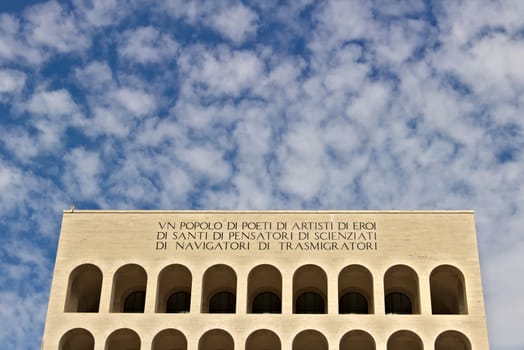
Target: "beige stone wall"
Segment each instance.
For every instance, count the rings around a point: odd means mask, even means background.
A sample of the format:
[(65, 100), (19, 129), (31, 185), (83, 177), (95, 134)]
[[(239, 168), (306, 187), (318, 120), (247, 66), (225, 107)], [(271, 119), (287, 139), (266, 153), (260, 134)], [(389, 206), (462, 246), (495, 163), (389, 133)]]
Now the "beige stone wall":
[[(142, 349), (150, 349), (154, 337), (164, 329), (173, 328), (185, 335), (188, 349), (197, 350), (200, 337), (209, 330), (221, 329), (231, 334), (236, 349), (244, 349), (248, 336), (259, 329), (271, 330), (278, 335), (282, 349), (291, 349), (296, 335), (304, 330), (312, 329), (324, 334), (330, 349), (337, 349), (344, 335), (353, 330), (363, 330), (371, 335), (378, 349), (387, 349), (388, 338), (397, 331), (408, 330), (420, 337), (424, 349), (434, 349), (435, 339), (444, 331), (457, 331), (468, 337), (472, 349), (489, 349), (488, 345), (473, 212), (467, 211), (73, 211), (64, 213), (43, 341), (41, 349), (59, 349), (60, 338), (71, 329), (83, 327), (93, 335), (96, 349), (105, 349), (107, 337), (115, 330), (128, 327), (139, 335)], [(467, 314), (432, 315), (430, 284), (430, 273), (440, 265), (451, 265), (463, 274)], [(281, 273), (282, 314), (250, 314), (248, 304), (252, 297), (248, 295), (248, 277), (251, 269), (263, 264), (269, 264)], [(191, 274), (190, 286), (191, 304), (189, 313), (168, 314), (159, 312), (158, 279), (160, 272), (172, 263), (185, 266)], [(203, 277), (207, 269), (218, 264), (228, 265), (236, 276), (236, 314), (211, 314), (202, 312), (209, 297), (202, 294), (212, 287), (203, 287)], [(339, 273), (351, 265), (361, 265), (371, 273), (371, 314), (338, 314), (339, 288), (351, 288), (351, 281), (339, 281)], [(102, 271), (101, 293), (98, 312), (63, 312), (75, 307), (65, 305), (68, 293), (83, 286), (69, 286), (70, 273), (83, 264), (93, 264)], [(145, 269), (145, 313), (131, 313), (109, 312), (118, 308), (113, 289), (133, 289), (133, 285), (113, 286), (116, 271), (126, 264), (135, 264)], [(294, 272), (306, 265), (314, 265), (325, 274), (327, 289), (318, 291), (327, 299), (327, 314), (293, 314), (293, 300), (300, 291), (297, 286), (309, 285), (315, 290), (322, 289), (321, 278), (313, 274), (294, 281)], [(384, 295), (391, 290), (419, 294), (414, 303), (415, 315), (385, 314)], [(386, 272), (395, 265), (405, 265), (415, 272), (415, 286), (403, 267), (400, 272), (385, 278)], [(249, 290), (260, 290), (260, 276)], [(267, 274), (271, 285), (278, 284), (274, 275)], [(347, 278), (359, 280), (361, 274), (355, 272)], [(187, 277), (180, 277), (181, 285), (188, 286)], [(221, 276), (216, 283), (232, 283)], [(253, 236), (247, 238), (236, 232), (246, 232)], [(189, 238), (190, 234), (197, 234), (197, 239)], [(130, 274), (128, 279), (140, 278)]]

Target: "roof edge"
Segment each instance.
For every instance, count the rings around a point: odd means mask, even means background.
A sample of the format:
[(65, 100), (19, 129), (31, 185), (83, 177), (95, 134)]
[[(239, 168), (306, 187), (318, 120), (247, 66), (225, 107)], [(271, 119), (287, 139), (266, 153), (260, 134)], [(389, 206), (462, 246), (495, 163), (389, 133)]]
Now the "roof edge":
[(90, 209), (85, 210), (77, 209), (68, 209), (63, 211), (64, 214), (69, 213), (76, 213), (80, 214), (84, 213), (111, 214), (119, 214), (138, 213), (143, 214), (147, 213), (154, 214), (180, 213), (184, 214), (195, 213), (211, 213), (215, 214), (220, 213), (292, 213), (322, 213), (326, 214), (330, 213), (337, 214), (345, 213), (364, 214), (475, 214), (474, 210), (136, 210), (110, 210), (104, 209), (100, 210)]

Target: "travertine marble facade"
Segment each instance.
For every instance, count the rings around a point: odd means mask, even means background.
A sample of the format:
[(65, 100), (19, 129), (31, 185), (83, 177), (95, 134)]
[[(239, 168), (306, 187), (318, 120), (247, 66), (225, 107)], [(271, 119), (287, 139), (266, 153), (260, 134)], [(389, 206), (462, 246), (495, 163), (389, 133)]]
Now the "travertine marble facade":
[(490, 349), (488, 344), (473, 211), (78, 211), (64, 212), (44, 335), (42, 349), (80, 350), (95, 349), (191, 349), (362, 349), (439, 349)]

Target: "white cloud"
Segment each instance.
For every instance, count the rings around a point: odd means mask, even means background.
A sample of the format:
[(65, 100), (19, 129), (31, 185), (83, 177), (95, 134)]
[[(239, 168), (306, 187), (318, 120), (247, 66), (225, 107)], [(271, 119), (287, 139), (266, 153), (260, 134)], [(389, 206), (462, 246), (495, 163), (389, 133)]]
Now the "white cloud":
[[(3, 225), (4, 231), (2, 237), (4, 247), (11, 244), (10, 237), (17, 237), (18, 233), (27, 229), (28, 222), (38, 222), (39, 227), (38, 232), (34, 232), (34, 237), (44, 237), (48, 239), (55, 236), (58, 225), (56, 219), (58, 210), (63, 208), (63, 194), (54, 186), (52, 182), (37, 175), (33, 172), (24, 170), (10, 162), (4, 157), (0, 157), (0, 192), (3, 194), (0, 197), (0, 209), (4, 214), (6, 221)], [(14, 216), (19, 215), (26, 219), (26, 224), (19, 220), (9, 220)], [(50, 191), (44, 196), (36, 196), (35, 193), (42, 193), (42, 191)], [(41, 255), (41, 251), (35, 251), (34, 255)], [(39, 266), (40, 268), (45, 269), (45, 266)], [(36, 249), (33, 245), (31, 249)], [(17, 254), (15, 251), (11, 254)]]
[(209, 4), (204, 1), (178, 0), (172, 0), (168, 1), (165, 1), (158, 4), (159, 8), (158, 11), (165, 11), (171, 16), (178, 19), (182, 18), (186, 20), (192, 24), (196, 24), (197, 21), (201, 19), (202, 15), (207, 11), (209, 11)]
[(126, 31), (123, 35), (123, 42), (118, 49), (121, 56), (130, 61), (142, 64), (158, 63), (163, 60), (174, 60), (177, 50), (178, 44), (168, 35), (161, 33), (153, 27), (149, 26)]
[(25, 106), (21, 107), (34, 115), (43, 115), (48, 116), (51, 118), (61, 117), (71, 115), (77, 111), (77, 106), (68, 91), (64, 89), (58, 90), (37, 92), (33, 94)]
[(129, 11), (133, 11), (132, 5), (130, 1), (110, 0), (92, 0), (88, 1), (82, 0), (74, 0), (75, 9), (78, 16), (91, 26), (98, 27), (112, 25), (116, 25), (123, 16)]
[(350, 40), (366, 39), (376, 31), (376, 25), (372, 20), (373, 16), (372, 11), (372, 3), (367, 1), (361, 0), (353, 1), (336, 0), (323, 3), (319, 11), (314, 14), (318, 22), (318, 27), (312, 34), (316, 36), (309, 45), (316, 53), (321, 54), (321, 52), (326, 46), (330, 47), (337, 46), (345, 41)]
[(79, 117), (78, 107), (67, 90), (63, 89), (57, 90), (40, 90), (35, 92), (29, 97), (27, 101), (17, 101), (13, 108), (14, 114), (18, 121), (25, 121), (20, 125), (6, 125), (0, 127), (0, 135), (2, 135), (2, 141), (8, 150), (16, 157), (25, 162), (39, 155), (48, 154), (53, 151), (58, 152), (62, 147), (63, 132), (73, 123), (74, 119)]
[(379, 0), (374, 2), (375, 7), (378, 12), (382, 15), (393, 16), (402, 16), (410, 14), (423, 12), (425, 8), (425, 4), (423, 0), (400, 0), (393, 2), (386, 0)]
[(106, 62), (93, 61), (84, 66), (75, 70), (74, 75), (76, 82), (84, 89), (87, 102), (87, 111), (85, 115), (78, 114), (74, 115), (72, 125), (82, 129), (88, 136), (108, 135), (120, 137), (127, 137), (138, 124), (138, 120), (155, 112), (159, 105), (157, 97), (153, 95), (155, 87), (150, 86), (143, 80), (130, 74), (116, 75)]
[(300, 196), (302, 200), (310, 200), (318, 194), (326, 180), (325, 175), (325, 170), (323, 166), (324, 160), (325, 143), (322, 139), (318, 137), (319, 133), (318, 126), (314, 125), (298, 125), (289, 131), (279, 153), (279, 161), (282, 171), (282, 175), (279, 180), (279, 186), (282, 191)]
[[(182, 125), (190, 128), (194, 128), (204, 132), (207, 130), (210, 125), (222, 124), (231, 125), (238, 117), (236, 110), (227, 104), (221, 105), (203, 106), (198, 103), (195, 103), (191, 101), (180, 101), (171, 111), (173, 116), (179, 120)], [(187, 132), (187, 130), (182, 130), (183, 132)]]
[(473, 41), (486, 29), (490, 30), (503, 28), (512, 34), (519, 32), (522, 28), (522, 19), (520, 14), (524, 11), (524, 3), (518, 0), (496, 1), (485, 0), (471, 1), (448, 0), (446, 1), (438, 2), (433, 9), (439, 23), (439, 27), (442, 38), (448, 47), (460, 47), (468, 44), (468, 42)]
[(94, 61), (83, 67), (75, 69), (75, 77), (79, 85), (80, 85), (89, 90), (101, 92), (106, 92), (108, 88), (112, 85), (113, 81), (112, 72), (110, 66), (105, 62)]
[(243, 90), (251, 89), (260, 79), (263, 72), (263, 64), (255, 53), (247, 51), (231, 51), (225, 47), (221, 47), (216, 50), (208, 51), (200, 47), (194, 47), (193, 49), (186, 52), (181, 56), (179, 63), (181, 69), (187, 77), (183, 81), (182, 89), (184, 93), (193, 93), (207, 95), (237, 95), (243, 92)]
[(153, 110), (155, 106), (155, 102), (153, 97), (146, 92), (139, 90), (127, 88), (121, 88), (116, 90), (111, 93), (112, 98), (123, 107), (128, 111), (136, 115), (144, 115), (149, 113)]
[(427, 22), (420, 20), (405, 20), (399, 23), (395, 22), (380, 27), (379, 31), (374, 35), (374, 39), (380, 43), (376, 46), (376, 56), (378, 61), (382, 64), (389, 66), (400, 64), (413, 57), (416, 50), (424, 45), (431, 45), (436, 36), (436, 30), (427, 28)]
[[(47, 293), (43, 291), (40, 292), (26, 291), (24, 297), (18, 293), (1, 291), (0, 294), (0, 317), (4, 320), (8, 320), (12, 324), (16, 324), (16, 327), (3, 327), (0, 331), (0, 338), (4, 339), (4, 345), (10, 348), (15, 348), (23, 344), (31, 348), (36, 348), (40, 347), (40, 339), (43, 328), (36, 325), (42, 325), (45, 319), (47, 300)], [(27, 312), (27, 310), (32, 310), (32, 312)]]
[(467, 87), (471, 88), (473, 92), (481, 96), (486, 103), (493, 104), (510, 101), (520, 97), (524, 92), (524, 69), (520, 63), (524, 60), (524, 43), (518, 40), (514, 40), (504, 34), (494, 34), (473, 43), (467, 48), (446, 47), (435, 59), (435, 65), (444, 70), (448, 70), (460, 78)]
[(12, 16), (5, 14), (0, 14), (0, 57), (7, 60), (12, 60), (17, 56), (17, 52), (19, 48), (16, 37), (20, 27), (18, 19)]
[(358, 95), (347, 109), (346, 112), (349, 117), (356, 120), (360, 123), (365, 125), (368, 130), (378, 125), (382, 124), (383, 120), (388, 119), (388, 105), (392, 102), (390, 90), (388, 86), (382, 83), (368, 83), (361, 85), (361, 90)]
[(250, 37), (256, 34), (257, 28), (258, 15), (252, 9), (245, 5), (240, 1), (226, 1), (204, 0), (199, 1), (177, 0), (164, 2), (159, 5), (161, 9), (167, 11), (172, 17), (184, 19), (193, 25), (199, 24), (210, 27), (226, 38), (238, 45), (241, 44)]
[(82, 200), (88, 198), (95, 198), (100, 192), (100, 188), (98, 175), (103, 171), (103, 165), (97, 152), (92, 151), (88, 151), (82, 148), (75, 148), (67, 153), (64, 158), (66, 171), (63, 175), (62, 181), (65, 183), (67, 192), (73, 200)]
[(50, 1), (45, 3), (40, 4), (30, 7), (26, 10), (25, 17), (27, 21), (27, 40), (32, 45), (42, 46), (54, 49), (62, 53), (78, 50), (86, 49), (90, 44), (90, 40), (80, 29), (74, 14), (63, 7), (55, 1)]
[(104, 135), (120, 137), (125, 137), (129, 135), (135, 124), (133, 122), (133, 116), (130, 115), (117, 108), (115, 109), (109, 107), (93, 106), (91, 112), (91, 117), (76, 118), (74, 125), (82, 129), (88, 136), (95, 137), (100, 135)]
[(8, 211), (19, 202), (17, 192), (24, 192), (23, 180), (23, 176), (19, 170), (8, 165), (5, 160), (0, 158), (0, 190), (2, 193), (0, 204), (2, 211), (6, 212)]
[[(40, 340), (45, 314), (47, 302), (47, 292), (43, 285), (48, 285), (51, 277), (51, 271), (47, 267), (50, 263), (49, 259), (44, 255), (42, 250), (27, 239), (22, 237), (17, 237), (17, 239), (2, 246), (1, 256), (10, 258), (6, 261), (2, 261), (5, 272), (0, 278), (0, 284), (5, 285), (10, 285), (10, 291), (0, 290), (0, 317), (18, 326), (14, 327), (3, 327), (0, 331), (0, 337), (8, 347), (13, 348), (20, 347), (20, 339), (24, 339), (25, 346), (38, 348)], [(33, 285), (26, 285), (27, 280), (32, 281)], [(29, 309), (34, 311), (28, 314)]]
[[(497, 348), (506, 349), (516, 349), (521, 340), (520, 334), (521, 330), (521, 315), (524, 314), (524, 303), (518, 290), (519, 288), (524, 286), (520, 278), (515, 279), (516, 276), (522, 276), (524, 269), (522, 262), (522, 253), (524, 246), (522, 242), (519, 242), (500, 255), (486, 260), (484, 266), (483, 280), (485, 288), (485, 294), (488, 301), (487, 308), (489, 326), (492, 331), (491, 336), (492, 344), (496, 342)], [(522, 219), (515, 218), (518, 223), (523, 224)], [(506, 322), (497, 321), (502, 319)]]
[(10, 93), (14, 92), (18, 92), (25, 86), (26, 78), (27, 78), (25, 73), (16, 70), (4, 69), (0, 69), (0, 94)]
[(27, 131), (17, 128), (10, 128), (0, 127), (0, 138), (5, 147), (19, 158), (25, 160), (35, 157), (40, 151), (38, 143)]
[(212, 145), (204, 145), (200, 146), (192, 146), (182, 149), (178, 153), (178, 158), (197, 174), (205, 176), (212, 183), (218, 183), (227, 179), (231, 174), (231, 168), (229, 163), (224, 158), (223, 152)]
[(230, 39), (236, 44), (240, 44), (245, 41), (247, 37), (255, 34), (257, 29), (257, 21), (258, 17), (255, 12), (240, 3), (223, 9), (219, 12), (210, 16), (210, 20), (212, 27), (226, 37)]
[(164, 149), (164, 147), (180, 142), (181, 140), (185, 140), (185, 131), (180, 124), (170, 120), (159, 120), (155, 118), (151, 118), (144, 121), (144, 123), (141, 128), (137, 131), (136, 142), (139, 147), (154, 147)]
[(22, 27), (20, 23), (20, 19), (10, 15), (0, 13), (0, 58), (8, 62), (16, 62), (19, 60), (26, 61), (32, 63), (40, 63), (43, 59), (44, 53), (39, 51), (37, 48), (28, 46), (23, 35)]
[(157, 203), (162, 195), (159, 188), (149, 179), (154, 176), (159, 165), (158, 157), (154, 159), (148, 157), (147, 153), (140, 150), (128, 151), (126, 158), (119, 161), (118, 169), (115, 169), (107, 182), (108, 190), (118, 200), (111, 200), (115, 202), (123, 201), (117, 205), (127, 207), (135, 207), (137, 203), (141, 202), (150, 204)]
[(347, 95), (348, 93), (353, 94), (357, 92), (364, 82), (369, 71), (369, 65), (357, 62), (362, 54), (362, 50), (353, 45), (350, 45), (335, 52), (330, 58), (329, 65), (322, 67), (324, 69), (329, 67), (326, 72), (322, 72), (323, 84), (329, 92), (335, 92), (337, 89)]

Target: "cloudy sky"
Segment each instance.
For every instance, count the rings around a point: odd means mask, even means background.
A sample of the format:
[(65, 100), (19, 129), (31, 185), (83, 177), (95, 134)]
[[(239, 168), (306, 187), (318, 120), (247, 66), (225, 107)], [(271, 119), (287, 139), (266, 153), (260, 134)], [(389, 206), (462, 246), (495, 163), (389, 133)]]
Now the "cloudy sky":
[(40, 344), (62, 210), (72, 203), (79, 209), (475, 209), (491, 346), (497, 350), (523, 350), (524, 289), (524, 118), (524, 1), (518, 0), (349, 0), (345, 1), (213, 0), (192, 1), (98, 0), (27, 1), (0, 0), (0, 285), (0, 343), (7, 349), (38, 349)]

